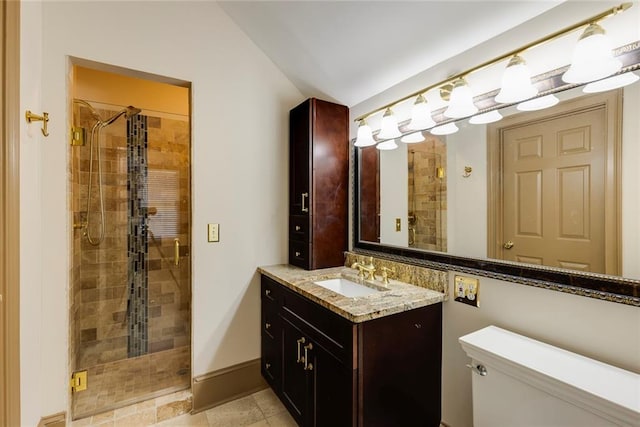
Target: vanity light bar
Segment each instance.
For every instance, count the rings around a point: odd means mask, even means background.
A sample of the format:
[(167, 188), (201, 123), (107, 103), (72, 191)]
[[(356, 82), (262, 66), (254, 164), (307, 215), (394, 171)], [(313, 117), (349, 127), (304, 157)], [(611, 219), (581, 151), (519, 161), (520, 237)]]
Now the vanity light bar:
[(354, 119), (355, 123), (363, 120), (375, 114), (393, 107), (411, 98), (424, 94), (430, 90), (439, 87), (452, 83), (454, 81), (465, 77), (472, 73), (479, 71), (497, 63), (503, 61), (532, 48), (547, 43), (567, 34), (593, 23), (625, 11), (629, 9), (633, 4), (632, 2), (626, 2), (572, 25), (541, 38), (493, 59), (474, 67), (454, 75), (445, 80), (438, 82), (397, 100), (362, 115)]

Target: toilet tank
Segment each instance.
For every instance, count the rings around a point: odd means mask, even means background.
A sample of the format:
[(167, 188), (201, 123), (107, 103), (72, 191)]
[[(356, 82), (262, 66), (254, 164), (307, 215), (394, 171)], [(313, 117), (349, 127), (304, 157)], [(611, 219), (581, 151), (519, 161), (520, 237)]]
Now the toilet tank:
[(473, 403), (474, 427), (601, 427), (617, 426), (640, 427), (640, 375), (558, 348), (494, 326), (490, 326), (459, 338), (461, 345), (471, 360)]

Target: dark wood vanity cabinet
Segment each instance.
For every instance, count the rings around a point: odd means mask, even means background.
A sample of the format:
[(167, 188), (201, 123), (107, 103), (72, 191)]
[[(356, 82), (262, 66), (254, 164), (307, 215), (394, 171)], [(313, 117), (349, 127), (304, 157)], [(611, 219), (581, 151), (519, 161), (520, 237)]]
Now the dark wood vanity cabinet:
[(338, 266), (344, 262), (343, 253), (347, 247), (347, 239), (348, 209), (347, 204), (349, 144), (348, 139), (348, 107), (313, 98), (310, 98), (290, 111), (289, 244), (289, 263), (308, 270)]
[[(440, 303), (360, 323), (353, 323), (270, 279), (262, 275), (262, 374), (300, 426), (332, 427), (349, 426), (371, 427), (376, 426), (439, 426), (441, 405), (441, 346), (442, 304)], [(274, 306), (279, 320), (266, 328), (264, 322), (271, 318)]]

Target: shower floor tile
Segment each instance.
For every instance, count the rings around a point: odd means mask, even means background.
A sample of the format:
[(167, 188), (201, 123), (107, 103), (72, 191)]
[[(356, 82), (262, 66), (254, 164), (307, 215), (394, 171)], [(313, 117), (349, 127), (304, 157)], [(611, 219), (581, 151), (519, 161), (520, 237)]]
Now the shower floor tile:
[(190, 387), (190, 346), (185, 346), (174, 349), (133, 358), (116, 361), (88, 368), (87, 390), (73, 394), (73, 418), (82, 418), (143, 401)]
[(196, 426), (206, 427), (223, 426), (236, 427), (240, 426), (257, 427), (298, 427), (293, 419), (271, 389), (265, 389), (249, 396), (238, 399), (197, 414), (184, 413), (184, 408), (174, 413), (172, 418), (166, 419), (166, 407), (178, 408), (185, 402), (191, 403), (191, 392), (187, 390), (143, 402), (71, 422), (71, 427), (85, 427), (104, 426), (125, 427), (152, 426), (163, 427)]

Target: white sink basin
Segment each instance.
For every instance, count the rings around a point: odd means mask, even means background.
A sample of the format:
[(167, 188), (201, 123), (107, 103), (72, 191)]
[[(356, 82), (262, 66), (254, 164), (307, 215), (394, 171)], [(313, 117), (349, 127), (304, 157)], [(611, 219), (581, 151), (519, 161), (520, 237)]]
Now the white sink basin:
[(312, 282), (315, 284), (347, 297), (360, 297), (374, 294), (381, 291), (354, 282), (344, 278), (336, 278), (330, 279)]

